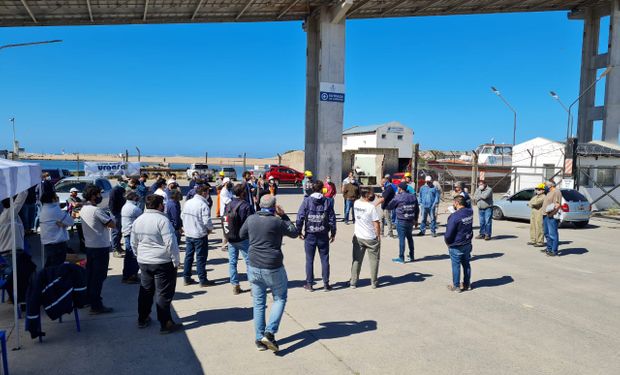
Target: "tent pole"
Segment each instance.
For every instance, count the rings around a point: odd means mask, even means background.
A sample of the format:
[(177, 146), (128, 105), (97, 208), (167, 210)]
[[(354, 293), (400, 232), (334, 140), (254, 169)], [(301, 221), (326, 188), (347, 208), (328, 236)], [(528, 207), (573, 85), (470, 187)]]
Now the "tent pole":
[(17, 295), (17, 263), (16, 258), (17, 256), (16, 239), (15, 212), (15, 206), (14, 197), (9, 197), (10, 205), (11, 226), (12, 238), (12, 264), (13, 292), (14, 317), (14, 321), (17, 338), (17, 346), (15, 350), (20, 350), (20, 334), (18, 318), (18, 313), (19, 305)]

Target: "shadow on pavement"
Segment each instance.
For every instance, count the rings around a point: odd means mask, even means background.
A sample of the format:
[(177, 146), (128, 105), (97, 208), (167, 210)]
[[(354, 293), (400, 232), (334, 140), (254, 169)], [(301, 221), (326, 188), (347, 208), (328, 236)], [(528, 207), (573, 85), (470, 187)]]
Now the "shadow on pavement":
[(493, 259), (498, 258), (504, 255), (504, 253), (489, 253), (487, 254), (473, 255), (470, 260), (471, 261), (473, 261), (481, 259)]
[(428, 255), (422, 258), (416, 259), (415, 258), (415, 262), (429, 261), (442, 260), (450, 259), (450, 258), (449, 254), (438, 254), (436, 255)]
[(242, 308), (236, 307), (231, 308), (216, 309), (200, 311), (192, 315), (186, 317), (181, 320), (184, 324), (184, 329), (187, 330), (203, 326), (231, 322), (243, 322), (253, 320), (253, 307), (248, 307)]
[(491, 237), (491, 240), (497, 240), (514, 239), (519, 237), (515, 235), (496, 235)]
[(325, 322), (319, 324), (321, 328), (306, 330), (277, 341), (280, 346), (290, 343), (295, 343), (279, 351), (276, 356), (284, 356), (298, 350), (306, 347), (314, 343), (319, 340), (323, 340), (340, 338), (371, 331), (377, 330), (377, 322), (373, 320), (366, 320), (361, 322), (353, 321)]
[(174, 300), (185, 300), (194, 298), (198, 296), (203, 295), (207, 293), (207, 291), (201, 290), (200, 291), (196, 291), (188, 293), (176, 291), (174, 296)]
[(587, 249), (583, 248), (570, 248), (568, 249), (559, 250), (558, 252), (559, 256), (574, 255), (581, 255), (589, 252)]
[(400, 276), (395, 277), (390, 275), (382, 276), (379, 277), (378, 280), (379, 287), (383, 287), (388, 286), (411, 282), (421, 282), (425, 280), (429, 277), (434, 276), (431, 274), (423, 274), (419, 272), (414, 272)]
[(502, 277), (494, 279), (485, 279), (474, 281), (471, 285), (473, 289), (489, 287), (495, 287), (505, 285), (514, 282), (514, 279), (510, 276), (502, 276)]

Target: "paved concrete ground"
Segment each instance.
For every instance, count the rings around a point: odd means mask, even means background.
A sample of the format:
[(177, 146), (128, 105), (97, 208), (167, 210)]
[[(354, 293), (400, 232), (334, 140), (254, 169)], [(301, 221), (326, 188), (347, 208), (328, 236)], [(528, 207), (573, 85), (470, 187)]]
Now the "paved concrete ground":
[[(581, 230), (566, 228), (560, 230), (562, 257), (548, 258), (525, 244), (528, 239), (528, 224), (521, 222), (494, 222), (494, 241), (475, 241), (473, 268), (474, 291), (459, 294), (449, 293), (446, 288), (451, 278), (450, 264), (442, 238), (415, 238), (417, 262), (401, 265), (390, 262), (397, 252), (397, 240), (387, 239), (382, 243), (381, 287), (375, 290), (369, 287), (367, 262), (363, 265), (361, 286), (355, 290), (347, 288), (350, 271), (352, 226), (339, 225), (338, 237), (331, 250), (332, 282), (336, 289), (326, 294), (321, 290), (311, 293), (303, 290), (304, 258), (303, 241), (288, 239), (284, 243), (285, 262), (290, 282), (289, 299), (278, 337), (282, 350), (279, 355), (256, 351), (253, 342), (252, 304), (249, 292), (235, 297), (228, 282), (227, 255), (214, 246), (209, 255), (209, 276), (222, 284), (208, 289), (178, 286), (174, 304), (175, 315), (185, 324), (185, 332), (160, 337), (156, 323), (144, 331), (136, 328), (137, 286), (120, 284), (121, 260), (112, 257), (110, 275), (104, 286), (104, 302), (117, 310), (114, 314), (92, 317), (82, 310), (82, 333), (76, 333), (72, 317), (66, 316), (64, 324), (44, 320), (45, 340), (42, 345), (22, 333), (22, 350), (8, 353), (12, 374), (210, 374), (458, 374), (620, 374), (620, 282), (619, 263), (620, 223), (595, 219), (589, 228)], [(293, 195), (281, 196), (281, 204), (291, 212), (297, 210), (301, 197)], [(2, 327), (10, 327), (11, 305), (1, 304), (0, 311)], [(337, 211), (342, 215), (342, 200), (337, 198)], [(318, 256), (315, 274), (320, 275)], [(14, 346), (15, 338), (12, 334), (9, 345)]]

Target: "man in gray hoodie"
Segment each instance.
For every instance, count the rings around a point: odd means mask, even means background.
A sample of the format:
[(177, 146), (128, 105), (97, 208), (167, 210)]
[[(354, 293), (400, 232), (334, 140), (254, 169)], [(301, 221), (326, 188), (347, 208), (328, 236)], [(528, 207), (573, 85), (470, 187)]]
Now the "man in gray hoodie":
[[(298, 231), (280, 206), (276, 206), (276, 198), (269, 194), (263, 196), (260, 201), (260, 211), (248, 217), (241, 228), (239, 236), (243, 239), (249, 239), (248, 266), (248, 278), (252, 286), (253, 310), (257, 349), (262, 351), (268, 349), (277, 352), (279, 348), (274, 336), (277, 332), (284, 310), (287, 298), (287, 287), (288, 281), (286, 271), (283, 264), (282, 241), (283, 236), (294, 238), (298, 237)], [(267, 289), (271, 290), (274, 299), (268, 325), (265, 324), (266, 296)]]
[(487, 185), (485, 181), (481, 179), (478, 184), (478, 188), (475, 192), (474, 196), (474, 200), (476, 203), (479, 210), (480, 234), (475, 238), (480, 239), (490, 240), (492, 235), (492, 222), (493, 200), (493, 193), (492, 188)]

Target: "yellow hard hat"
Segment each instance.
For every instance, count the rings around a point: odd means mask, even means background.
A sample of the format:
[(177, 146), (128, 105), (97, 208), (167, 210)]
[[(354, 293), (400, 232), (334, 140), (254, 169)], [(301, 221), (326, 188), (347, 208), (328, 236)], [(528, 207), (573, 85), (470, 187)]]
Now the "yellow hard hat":
[(404, 177), (410, 177), (413, 175), (409, 172), (406, 172), (404, 175)]
[(221, 176), (225, 176), (225, 174), (223, 170), (219, 172), (220, 177)]
[(306, 177), (312, 177), (313, 175), (311, 171), (307, 170), (304, 172), (304, 173)]
[(545, 190), (545, 186), (546, 187), (544, 183), (541, 183), (537, 185), (536, 188), (536, 189), (541, 190)]

